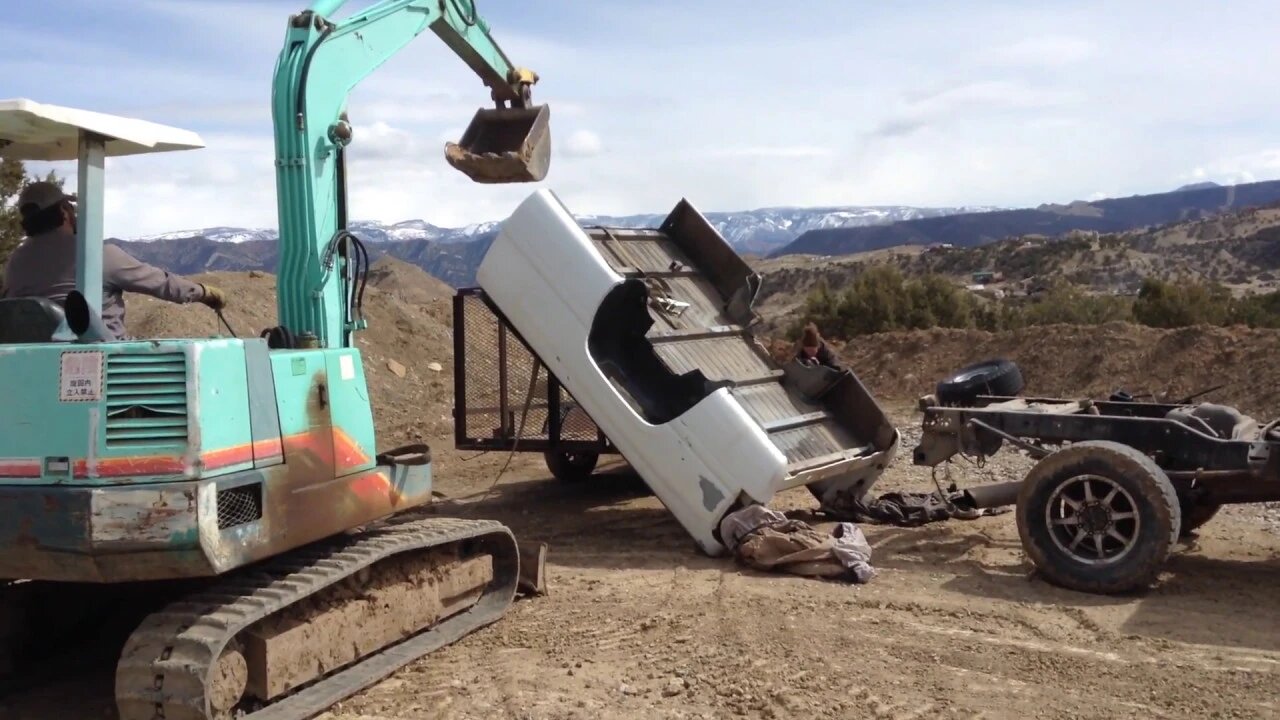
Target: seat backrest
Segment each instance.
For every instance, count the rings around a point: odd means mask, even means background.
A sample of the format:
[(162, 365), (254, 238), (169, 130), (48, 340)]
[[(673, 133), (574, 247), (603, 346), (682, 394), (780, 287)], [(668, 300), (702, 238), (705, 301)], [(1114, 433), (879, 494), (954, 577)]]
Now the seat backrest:
[(21, 297), (15, 298), (0, 299), (0, 344), (29, 343), (40, 343), (51, 342), (55, 333), (64, 320), (64, 309), (53, 300), (42, 297)]

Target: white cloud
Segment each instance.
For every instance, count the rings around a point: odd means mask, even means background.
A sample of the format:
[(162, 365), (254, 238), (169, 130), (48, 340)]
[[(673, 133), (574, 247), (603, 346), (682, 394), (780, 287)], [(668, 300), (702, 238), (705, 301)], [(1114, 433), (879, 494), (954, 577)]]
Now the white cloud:
[[(668, 16), (646, 4), (611, 2), (480, 7), (508, 57), (541, 73), (534, 99), (550, 104), (554, 157), (548, 179), (536, 185), (488, 186), (472, 183), (443, 162), (443, 143), (458, 139), (476, 109), (490, 106), (488, 90), (429, 30), (355, 87), (348, 107), (356, 131), (350, 151), (351, 217), (393, 221), (418, 217), (443, 226), (504, 218), (534, 187), (552, 187), (577, 213), (665, 212), (683, 195), (705, 210), (782, 205), (882, 204), (1030, 206), (1092, 197), (1100, 187), (1121, 195), (1160, 191), (1193, 181), (1280, 177), (1273, 122), (1280, 110), (1276, 81), (1250, 70), (1280, 62), (1269, 31), (1280, 22), (1280, 3), (1252, 0), (1227, 10), (1211, 5), (1171, 4), (1153, 24), (1149, 9), (1138, 5), (970, 3), (961, 14), (946, 6), (868, 5), (850, 23), (847, 3), (759, 6), (744, 14), (739, 3), (717, 0), (680, 5), (684, 27), (715, 27), (715, 33), (672, 33)], [(21, 33), (0, 51), (0, 70), (10, 82), (8, 94), (131, 114), (198, 130), (208, 148), (166, 157), (113, 159), (108, 166), (108, 233), (134, 235), (205, 225), (276, 225), (270, 79), (292, 6), (281, 2), (140, 0), (111, 11), (114, 26), (86, 23), (72, 43), (61, 28)], [(25, 70), (55, 67), (61, 80), (51, 87)], [(148, 42), (142, 29), (163, 33), (164, 42)]]
[(1280, 176), (1280, 148), (1270, 148), (1262, 151), (1218, 158), (1197, 167), (1190, 171), (1178, 174), (1175, 179), (1180, 182), (1189, 182), (1212, 181), (1221, 184), (1249, 183), (1264, 179), (1273, 179)]
[(1098, 49), (1094, 42), (1085, 38), (1049, 35), (1027, 38), (1012, 44), (996, 48), (991, 54), (993, 60), (1018, 65), (1038, 65), (1054, 67), (1076, 64), (1095, 57), (1098, 53)]
[(566, 156), (580, 158), (597, 156), (603, 152), (603, 144), (599, 135), (589, 130), (581, 129), (570, 134), (565, 143), (564, 152)]
[(714, 157), (737, 158), (818, 158), (829, 157), (832, 153), (832, 149), (824, 147), (794, 145), (796, 146), (756, 146), (711, 148), (704, 154)]

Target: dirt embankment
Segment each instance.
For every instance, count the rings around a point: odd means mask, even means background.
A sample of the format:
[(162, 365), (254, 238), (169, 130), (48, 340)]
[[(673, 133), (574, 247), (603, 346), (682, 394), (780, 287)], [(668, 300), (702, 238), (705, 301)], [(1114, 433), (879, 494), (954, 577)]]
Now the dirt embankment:
[[(396, 261), (378, 261), (371, 270), (363, 307), (369, 328), (356, 334), (357, 343), (362, 352), (381, 448), (431, 437), (448, 431), (451, 426), (452, 374), (451, 290), (418, 269)], [(276, 277), (258, 272), (221, 272), (192, 276), (193, 281), (214, 283), (226, 291), (230, 300), (224, 314), (238, 336), (257, 337), (263, 329), (277, 325)], [(127, 323), (130, 333), (137, 337), (204, 337), (228, 335), (212, 311), (202, 305), (179, 306), (136, 295), (126, 295)]]
[[(1148, 392), (1160, 398), (1178, 399), (1226, 382), (1228, 386), (1204, 396), (1205, 401), (1231, 404), (1260, 417), (1280, 416), (1280, 366), (1274, 359), (1280, 344), (1280, 331), (1242, 328), (1197, 327), (1169, 330), (1119, 323), (1097, 326), (1048, 326), (1001, 332), (939, 329), (885, 333), (831, 343), (877, 397), (909, 400), (932, 391), (938, 380), (968, 363), (996, 357), (1008, 358), (1021, 366), (1029, 395), (1104, 397), (1121, 388), (1135, 395)], [(791, 345), (776, 341), (771, 346), (776, 354), (790, 353)]]

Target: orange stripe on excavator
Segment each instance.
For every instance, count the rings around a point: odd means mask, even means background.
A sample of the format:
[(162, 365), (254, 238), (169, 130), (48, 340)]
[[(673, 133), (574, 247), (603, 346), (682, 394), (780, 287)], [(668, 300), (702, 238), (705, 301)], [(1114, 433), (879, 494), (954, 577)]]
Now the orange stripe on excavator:
[[(318, 432), (300, 433), (280, 439), (275, 438), (232, 446), (203, 453), (200, 458), (204, 470), (215, 470), (253, 461), (255, 457), (270, 457), (285, 454), (292, 450), (307, 449), (316, 454), (325, 465), (337, 468), (357, 467), (369, 461), (369, 455), (353, 439), (339, 428), (331, 428), (331, 444), (322, 441), (324, 435)], [(144, 456), (102, 458), (96, 461), (96, 477), (158, 476), (183, 474), (188, 466), (183, 456)], [(38, 459), (0, 461), (0, 478), (37, 478), (42, 476), (42, 461)], [(87, 459), (77, 459), (74, 464), (74, 478), (89, 478)], [(369, 482), (381, 476), (381, 482), (368, 487), (372, 491), (389, 488), (389, 478), (380, 473), (372, 473)]]

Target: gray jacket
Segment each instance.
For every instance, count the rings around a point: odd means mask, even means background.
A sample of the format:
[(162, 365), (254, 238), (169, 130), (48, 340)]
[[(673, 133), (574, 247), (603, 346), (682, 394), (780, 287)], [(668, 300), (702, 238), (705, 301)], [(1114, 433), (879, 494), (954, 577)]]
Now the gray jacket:
[[(47, 297), (62, 305), (70, 291), (76, 289), (76, 237), (72, 234), (61, 229), (27, 238), (11, 253), (5, 273), (5, 298), (38, 296)], [(139, 261), (117, 246), (103, 244), (103, 286), (102, 319), (105, 326), (117, 339), (126, 337), (123, 291), (144, 294), (175, 303), (187, 303), (203, 299), (205, 292), (203, 286)]]

